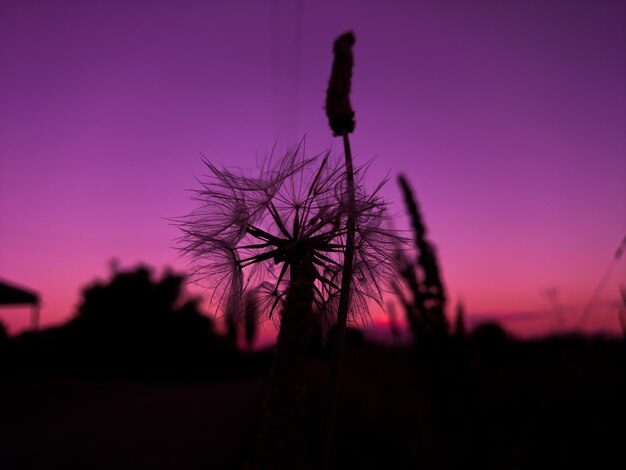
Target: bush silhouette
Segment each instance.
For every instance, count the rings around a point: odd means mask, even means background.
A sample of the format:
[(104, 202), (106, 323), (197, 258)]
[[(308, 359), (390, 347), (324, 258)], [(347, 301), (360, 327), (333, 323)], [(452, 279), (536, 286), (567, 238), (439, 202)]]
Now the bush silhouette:
[(144, 265), (130, 270), (114, 272), (112, 278), (104, 283), (97, 280), (84, 288), (76, 317), (63, 327), (62, 336), (65, 347), (80, 351), (85, 366), (98, 368), (103, 367), (118, 371), (141, 370), (149, 373), (172, 372), (188, 373), (190, 369), (201, 367), (217, 350), (235, 352), (215, 334), (213, 321), (199, 312), (197, 299), (184, 300), (183, 286), (184, 276), (167, 270), (160, 279), (155, 279), (152, 270)]
[(82, 294), (83, 298), (78, 309), (77, 321), (88, 327), (119, 336), (132, 336), (132, 340), (153, 338), (162, 334), (170, 335), (178, 330), (187, 330), (186, 333), (193, 335), (200, 333), (213, 334), (213, 325), (210, 319), (201, 315), (197, 308), (197, 300), (192, 299), (183, 304), (182, 297), (182, 287), (185, 277), (167, 270), (160, 280), (154, 280), (152, 270), (144, 265), (131, 270), (116, 272), (111, 280), (107, 283), (96, 282), (84, 288)]
[(4, 373), (4, 364), (6, 352), (6, 346), (8, 342), (8, 335), (7, 330), (3, 322), (0, 320), (0, 374)]

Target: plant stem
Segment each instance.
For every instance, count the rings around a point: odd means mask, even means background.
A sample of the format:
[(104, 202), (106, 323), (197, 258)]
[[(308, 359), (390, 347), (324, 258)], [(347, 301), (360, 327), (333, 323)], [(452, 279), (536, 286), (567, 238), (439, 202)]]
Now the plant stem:
[(287, 291), (270, 379), (270, 384), (264, 407), (264, 414), (256, 441), (255, 470), (310, 470), (306, 433), (307, 375), (307, 368), (313, 325), (312, 307), (314, 296), (314, 269), (311, 261), (308, 257), (290, 265), (290, 283)]
[(355, 198), (354, 179), (351, 150), (347, 131), (343, 136), (346, 170), (348, 215), (346, 225), (346, 245), (340, 295), (330, 371), (328, 403), (322, 465), (321, 469), (329, 469), (339, 387), (349, 305), (353, 263), (355, 231), (356, 227), (355, 218)]

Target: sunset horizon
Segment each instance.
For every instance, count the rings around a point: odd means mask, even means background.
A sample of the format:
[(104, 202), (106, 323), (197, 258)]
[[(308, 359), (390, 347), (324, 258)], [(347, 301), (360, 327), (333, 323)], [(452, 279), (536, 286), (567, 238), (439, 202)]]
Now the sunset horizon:
[[(370, 185), (389, 174), (383, 194), (396, 217), (397, 228), (408, 229), (408, 220), (395, 177), (404, 173), (416, 191), (431, 242), (437, 247), (448, 299), (447, 316), (452, 319), (458, 298), (465, 304), (469, 318), (501, 320), (515, 333), (524, 336), (573, 329), (619, 333), (620, 285), (626, 284), (624, 259), (612, 265), (614, 254), (626, 232), (625, 207), (626, 144), (624, 6), (620, 2), (528, 4), (513, 3), (490, 9), (490, 1), (471, 7), (461, 2), (382, 5), (339, 2), (330, 16), (323, 4), (244, 2), (245, 14), (236, 7), (185, 1), (186, 8), (166, 4), (148, 11), (139, 2), (26, 6), (16, 1), (0, 6), (0, 63), (5, 72), (0, 79), (0, 225), (0, 277), (41, 294), (41, 327), (61, 324), (74, 316), (83, 285), (110, 277), (109, 262), (114, 257), (124, 269), (143, 263), (162, 271), (167, 266), (186, 274), (191, 268), (176, 250), (177, 229), (167, 221), (194, 208), (188, 192), (206, 172), (202, 157), (219, 166), (240, 167), (250, 174), (275, 145), (279, 155), (305, 137), (311, 155), (330, 149), (340, 157), (342, 144), (329, 133), (322, 108), (334, 37), (350, 29), (357, 35), (353, 104), (358, 114), (352, 148), (359, 163), (373, 159), (366, 181)], [(29, 310), (2, 307), (0, 317), (12, 334), (29, 329)], [(372, 325), (386, 322), (383, 312), (372, 309)], [(586, 307), (591, 312), (584, 326), (575, 323)], [(202, 294), (202, 289), (193, 285), (192, 294)]]
[(622, 458), (626, 414), (626, 3), (622, 0), (388, 0), (266, 0), (124, 0), (0, 1), (0, 404), (0, 463), (10, 469), (280, 470), (461, 469), (613, 468)]

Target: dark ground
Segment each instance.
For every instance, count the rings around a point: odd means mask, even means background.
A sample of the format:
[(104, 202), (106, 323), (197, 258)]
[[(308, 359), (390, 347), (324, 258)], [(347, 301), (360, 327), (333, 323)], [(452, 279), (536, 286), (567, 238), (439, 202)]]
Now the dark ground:
[[(372, 469), (377, 468), (462, 468), (507, 469), (562, 468), (586, 466), (590, 468), (623, 468), (626, 414), (626, 347), (625, 342), (572, 338), (548, 341), (521, 343), (486, 342), (466, 353), (448, 354), (430, 352), (439, 360), (417, 360), (414, 351), (363, 344), (350, 346), (346, 354), (332, 468)], [(64, 374), (40, 374), (0, 380), (0, 469), (105, 469), (118, 468), (149, 469), (238, 469), (250, 451), (267, 382), (266, 374), (217, 380), (147, 380), (80, 378)], [(326, 395), (326, 359), (321, 355), (311, 368), (310, 427), (312, 452), (319, 448), (319, 438)]]

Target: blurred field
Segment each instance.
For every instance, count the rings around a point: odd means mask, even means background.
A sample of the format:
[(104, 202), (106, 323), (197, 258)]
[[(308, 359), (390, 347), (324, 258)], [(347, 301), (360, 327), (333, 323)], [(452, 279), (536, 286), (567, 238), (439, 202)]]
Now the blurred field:
[[(432, 352), (431, 360), (418, 359), (410, 349), (395, 349), (363, 343), (352, 345), (347, 351), (340, 399), (333, 467), (365, 469), (384, 468), (559, 468), (584, 465), (594, 468), (621, 468), (626, 418), (626, 350), (624, 342), (575, 339), (514, 343), (485, 342), (469, 351)], [(102, 379), (49, 375), (36, 376), (0, 380), (0, 467), (4, 469), (83, 469), (87, 468), (182, 469), (237, 469), (249, 458), (267, 381), (264, 375), (218, 381), (202, 380), (177, 381)], [(321, 353), (311, 367), (310, 412), (311, 453), (317, 456), (326, 392), (326, 357)]]
[(0, 427), (0, 466), (4, 469), (48, 469), (57, 468), (74, 469), (151, 468), (156, 469), (193, 468), (236, 468), (246, 439), (253, 437), (256, 413), (260, 406), (265, 386), (263, 379), (252, 379), (222, 383), (169, 383), (111, 380), (107, 381), (52, 377), (40, 380), (22, 380), (3, 384), (1, 395), (3, 409)]

